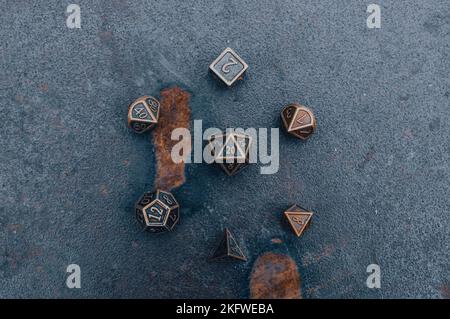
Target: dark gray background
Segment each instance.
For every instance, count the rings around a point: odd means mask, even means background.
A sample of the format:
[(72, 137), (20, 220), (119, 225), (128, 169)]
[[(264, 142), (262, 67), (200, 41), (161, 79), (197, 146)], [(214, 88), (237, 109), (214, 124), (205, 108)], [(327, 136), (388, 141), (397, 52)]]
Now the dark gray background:
[[(366, 27), (367, 5), (373, 1), (125, 1), (73, 1), (81, 6), (82, 29), (69, 30), (65, 25), (67, 1), (0, 1), (0, 123), (0, 297), (248, 297), (250, 268), (261, 253), (272, 251), (287, 254), (297, 262), (302, 278), (302, 289), (304, 298), (332, 298), (449, 297), (450, 157), (449, 65), (450, 9), (448, 0), (376, 1), (382, 8), (382, 28), (370, 30)], [(176, 84), (191, 92), (192, 119), (202, 119), (205, 127), (279, 127), (279, 110), (293, 100), (312, 107), (318, 119), (318, 133), (305, 143), (281, 133), (280, 140), (281, 167), (276, 175), (260, 175), (256, 164), (231, 179), (214, 167), (199, 164), (187, 166), (187, 182), (174, 192), (182, 206), (181, 221), (174, 233), (158, 236), (140, 232), (131, 209), (136, 199), (153, 185), (155, 165), (151, 135), (136, 136), (126, 128), (126, 108), (132, 100), (143, 94), (158, 95), (160, 89)], [(249, 65), (246, 79), (231, 90), (220, 86), (207, 72), (208, 66), (227, 45), (233, 48)], [(226, 264), (208, 263), (207, 258), (224, 227), (230, 227), (250, 259), (247, 263)], [(281, 212), (294, 202), (316, 212), (312, 225), (299, 240), (280, 223)], [(71, 262), (81, 265), (83, 288), (69, 290), (65, 285), (67, 267)], [(373, 262), (382, 266), (382, 289), (366, 288), (366, 267)], [(283, 244), (270, 243), (273, 238), (283, 239)]]

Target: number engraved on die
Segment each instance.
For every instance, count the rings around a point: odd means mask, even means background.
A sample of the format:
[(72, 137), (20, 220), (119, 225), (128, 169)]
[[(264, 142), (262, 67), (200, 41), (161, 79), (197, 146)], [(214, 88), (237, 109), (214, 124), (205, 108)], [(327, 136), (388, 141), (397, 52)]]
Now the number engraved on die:
[(141, 119), (145, 119), (147, 116), (147, 114), (144, 107), (142, 106), (138, 106), (140, 107), (135, 107), (134, 110), (136, 115)]
[(221, 69), (222, 72), (226, 74), (228, 74), (230, 72), (230, 68), (233, 66), (238, 64), (236, 60), (232, 57), (229, 57), (228, 62), (223, 65)]
[(165, 194), (162, 195), (162, 196), (164, 200), (165, 200), (168, 205), (171, 205), (175, 203), (171, 200), (171, 198)]
[(244, 152), (248, 151), (246, 149), (246, 148), (248, 141), (245, 139), (240, 139), (238, 142), (239, 145)]
[(149, 213), (150, 217), (152, 217), (158, 220), (159, 221), (161, 221), (162, 216), (163, 212), (161, 208), (160, 207), (152, 206), (150, 209), (150, 210), (153, 214), (154, 212), (155, 214), (156, 215), (150, 214)]
[(304, 114), (298, 118), (297, 118), (296, 122), (301, 125), (308, 124), (307, 118), (308, 120), (308, 118), (306, 113), (302, 113)]
[(133, 126), (135, 130), (139, 132), (140, 131), (144, 130), (147, 126), (147, 124), (143, 123), (139, 123), (135, 122), (134, 124), (133, 122)]
[(150, 108), (152, 112), (156, 113), (158, 109), (158, 105), (155, 101), (151, 100), (147, 100), (147, 104)]
[(288, 108), (286, 111), (286, 118), (288, 118), (288, 119), (292, 117), (293, 110), (292, 108)]
[(236, 151), (235, 146), (233, 146), (227, 145), (226, 148), (225, 153), (226, 151), (226, 155), (234, 155)]
[(295, 216), (291, 219), (299, 225), (299, 226), (303, 226), (304, 223), (302, 218)]

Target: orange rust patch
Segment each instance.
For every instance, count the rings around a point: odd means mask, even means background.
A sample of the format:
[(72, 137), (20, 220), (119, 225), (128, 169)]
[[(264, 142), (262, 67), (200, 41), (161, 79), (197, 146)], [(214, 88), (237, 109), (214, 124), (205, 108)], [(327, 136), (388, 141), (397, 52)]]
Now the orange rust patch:
[(181, 186), (185, 182), (184, 163), (173, 163), (171, 156), (172, 147), (179, 141), (171, 141), (171, 132), (176, 128), (189, 128), (191, 113), (189, 105), (190, 94), (177, 87), (163, 89), (160, 93), (161, 98), (160, 103), (161, 104), (160, 115), (157, 126), (153, 134), (157, 164), (157, 169), (155, 183), (155, 187), (169, 191), (174, 188)]
[(251, 276), (250, 285), (250, 297), (253, 299), (301, 299), (300, 276), (295, 261), (286, 255), (269, 252), (260, 256), (254, 264)]
[(272, 241), (271, 242), (275, 244), (281, 244), (283, 241), (279, 238), (274, 238), (270, 240)]

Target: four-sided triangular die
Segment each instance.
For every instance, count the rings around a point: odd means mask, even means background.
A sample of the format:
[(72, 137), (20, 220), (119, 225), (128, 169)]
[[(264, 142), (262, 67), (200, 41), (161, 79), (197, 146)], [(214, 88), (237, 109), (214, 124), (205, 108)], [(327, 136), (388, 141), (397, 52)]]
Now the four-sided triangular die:
[(313, 214), (312, 212), (309, 212), (296, 205), (292, 205), (288, 210), (284, 212), (285, 217), (286, 217), (293, 231), (296, 235), (296, 236), (300, 237), (304, 231), (309, 225), (311, 221)]
[(211, 259), (215, 259), (227, 257), (236, 259), (244, 261), (247, 261), (247, 259), (238, 245), (236, 241), (229, 230), (225, 228), (224, 235), (219, 245), (213, 254)]

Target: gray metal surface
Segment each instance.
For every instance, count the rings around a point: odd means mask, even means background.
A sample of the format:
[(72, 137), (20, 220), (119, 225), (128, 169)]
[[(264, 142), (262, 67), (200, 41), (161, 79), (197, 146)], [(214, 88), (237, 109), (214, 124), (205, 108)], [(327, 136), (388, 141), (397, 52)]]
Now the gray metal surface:
[[(81, 8), (81, 29), (68, 30), (65, 22), (67, 1), (0, 1), (0, 297), (238, 297), (249, 297), (249, 275), (255, 258), (268, 250), (290, 255), (297, 263), (302, 279), (303, 298), (400, 298), (449, 297), (450, 161), (450, 58), (450, 9), (448, 0), (378, 1), (382, 9), (382, 28), (369, 30), (366, 25), (368, 1), (345, 1), (77, 1)], [(280, 171), (275, 175), (261, 175), (255, 164), (231, 179), (214, 167), (198, 164), (187, 165), (187, 183), (173, 191), (182, 207), (180, 222), (173, 233), (157, 237), (141, 232), (134, 218), (133, 205), (142, 193), (152, 188), (155, 172), (153, 148), (150, 135), (139, 136), (126, 129), (127, 104), (143, 94), (157, 95), (160, 89), (176, 84), (191, 92), (192, 119), (202, 119), (204, 127), (282, 127), (278, 115), (284, 105), (295, 101), (313, 108), (318, 120), (318, 133), (304, 143), (285, 134), (280, 134)], [(227, 45), (236, 50), (249, 66), (245, 80), (229, 90), (208, 74), (208, 66)], [(211, 263), (206, 260), (225, 226), (231, 229), (249, 261), (229, 264)], [(280, 222), (283, 210), (295, 202), (315, 212), (311, 226), (299, 240)], [(82, 289), (68, 289), (65, 284), (67, 264), (78, 263), (82, 272)], [(381, 266), (381, 289), (366, 288), (366, 266), (374, 262)], [(272, 243), (273, 238), (281, 239), (281, 244)]]

